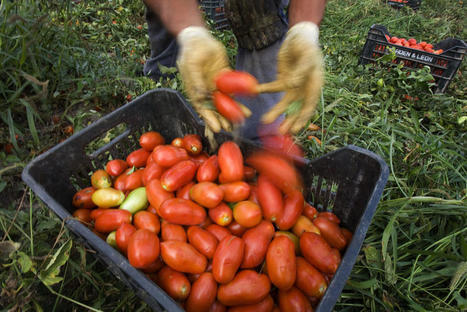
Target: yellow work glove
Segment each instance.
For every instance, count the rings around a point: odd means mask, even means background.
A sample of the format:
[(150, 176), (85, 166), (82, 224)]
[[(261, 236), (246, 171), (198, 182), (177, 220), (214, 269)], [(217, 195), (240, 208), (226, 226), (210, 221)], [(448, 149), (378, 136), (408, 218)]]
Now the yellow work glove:
[(229, 68), (229, 64), (225, 48), (222, 43), (215, 39), (206, 28), (197, 26), (191, 26), (184, 29), (178, 34), (177, 39), (180, 49), (177, 61), (178, 67), (184, 84), (185, 90), (194, 108), (210, 129), (215, 132), (219, 132), (222, 128), (230, 132), (231, 127), (230, 123), (215, 110), (207, 105), (215, 88), (215, 84), (214, 77), (221, 71)]
[(291, 104), (300, 105), (299, 109), (292, 113), (288, 114), (282, 123), (279, 130), (283, 134), (289, 132), (295, 133), (302, 129), (313, 115), (320, 97), (321, 88), (323, 84), (323, 63), (321, 51), (318, 43), (319, 29), (317, 25), (311, 22), (300, 22), (289, 29), (278, 53), (277, 74), (277, 80), (259, 86), (259, 92), (276, 92), (285, 91), (284, 97), (268, 112), (263, 115), (262, 120), (265, 123), (271, 123), (287, 110)]

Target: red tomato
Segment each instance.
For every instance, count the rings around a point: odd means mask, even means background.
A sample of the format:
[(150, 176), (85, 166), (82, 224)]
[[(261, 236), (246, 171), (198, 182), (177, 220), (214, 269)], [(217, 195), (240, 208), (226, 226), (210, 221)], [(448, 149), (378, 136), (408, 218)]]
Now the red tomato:
[(136, 230), (136, 228), (132, 225), (128, 223), (123, 223), (116, 231), (116, 243), (118, 248), (125, 254), (127, 254), (128, 243), (131, 236)]
[(274, 301), (270, 294), (267, 297), (258, 303), (255, 304), (243, 305), (236, 306), (229, 308), (229, 312), (270, 312), (273, 310), (274, 306)]
[(118, 190), (125, 191), (126, 185), (126, 180), (129, 175), (133, 172), (133, 168), (127, 168), (124, 172), (117, 177), (114, 182), (114, 188)]
[(91, 182), (92, 186), (96, 189), (112, 187), (112, 183), (111, 179), (109, 175), (106, 171), (102, 169), (97, 169), (99, 170), (94, 171), (91, 177)]
[(108, 209), (106, 208), (97, 208), (99, 209), (95, 209), (91, 210), (90, 215), (91, 220), (94, 220), (99, 216), (105, 211)]
[(163, 221), (161, 225), (161, 240), (164, 241), (174, 240), (183, 242), (187, 242), (187, 236), (184, 228), (180, 225), (170, 223), (166, 221)]
[(284, 203), (284, 207), (283, 212), (275, 222), (277, 226), (280, 230), (287, 230), (293, 227), (296, 222), (302, 213), (304, 205), (304, 201), (303, 194), (297, 191), (285, 196)]
[(78, 209), (73, 212), (73, 217), (77, 219), (81, 222), (84, 223), (90, 223), (92, 219), (91, 218), (90, 213), (91, 215), (91, 211), (90, 209), (86, 209), (80, 208), (82, 209)]
[(337, 249), (333, 249), (321, 236), (315, 233), (308, 232), (304, 232), (300, 239), (300, 249), (305, 259), (319, 270), (324, 273), (328, 273), (332, 274), (336, 272), (341, 260), (340, 255)]
[(205, 271), (207, 264), (207, 260), (205, 256), (199, 252), (191, 245), (187, 243), (179, 241), (171, 240), (169, 241), (165, 241), (161, 243), (161, 255), (164, 262), (173, 269), (180, 272), (189, 273), (201, 273)]
[(254, 227), (260, 223), (262, 219), (262, 212), (260, 206), (253, 202), (249, 201), (242, 201), (234, 205), (233, 211), (233, 216), (236, 222), (242, 226), (248, 228)]
[(213, 182), (217, 180), (219, 174), (219, 170), (218, 159), (217, 155), (213, 155), (200, 165), (197, 172), (196, 178), (198, 182)]
[(269, 178), (269, 180), (285, 193), (289, 193), (295, 191), (302, 191), (302, 185), (301, 178), (299, 174), (292, 163), (288, 161), (284, 158), (264, 151), (253, 153), (246, 161), (249, 165), (256, 169), (260, 174), (263, 174)]
[[(254, 202), (259, 205), (258, 192), (258, 187), (255, 185), (250, 184), (250, 195), (248, 199), (250, 201)], [(263, 209), (263, 213), (264, 215), (264, 211)]]
[(237, 182), (233, 182), (222, 184), (220, 186), (224, 193), (224, 201), (229, 202), (237, 202), (247, 200), (250, 194), (250, 189), (251, 189), (249, 184), (243, 181), (235, 181)]
[(138, 169), (140, 170), (136, 170), (132, 173), (126, 176), (125, 181), (125, 191), (130, 191), (140, 187), (143, 186), (143, 178), (144, 170), (142, 169)]
[(272, 183), (270, 179), (265, 176), (260, 174), (257, 181), (257, 195), (258, 201), (262, 209), (265, 219), (274, 222), (283, 214), (283, 196), (281, 190)]
[(292, 233), (293, 232), (285, 231), (276, 231), (274, 235), (274, 237), (280, 236), (284, 236), (288, 238), (294, 243), (295, 249), (295, 254), (298, 255), (300, 254), (300, 250), (299, 237)]
[(232, 211), (229, 206), (228, 207), (225, 203), (221, 202), (219, 205), (214, 208), (208, 210), (208, 214), (212, 221), (221, 226), (225, 226), (231, 223), (233, 219), (233, 215)]
[(230, 236), (231, 235), (230, 231), (226, 228), (216, 224), (212, 224), (206, 227), (207, 232), (208, 231), (216, 237), (219, 242), (223, 240), (226, 236)]
[(299, 289), (293, 287), (290, 289), (285, 291), (281, 289), (278, 294), (278, 300), (280, 311), (297, 312), (313, 311), (310, 302), (306, 297)]
[(178, 189), (176, 192), (176, 197), (188, 200), (190, 200), (190, 190), (196, 183), (192, 181), (191, 181)]
[(155, 273), (161, 269), (164, 265), (159, 256), (156, 260), (148, 265), (141, 269), (144, 273), (150, 274)]
[(235, 220), (231, 222), (227, 227), (231, 234), (240, 237), (249, 229), (241, 225), (236, 221)]
[(305, 216), (311, 220), (312, 220), (318, 216), (318, 212), (317, 209), (308, 203), (306, 203), (304, 204), (303, 215)]
[(180, 137), (176, 137), (178, 138), (173, 139), (171, 143), (172, 147), (173, 146), (182, 148), (183, 146), (183, 139)]
[(269, 279), (265, 274), (260, 274), (252, 270), (244, 270), (237, 273), (234, 279), (228, 283), (219, 286), (217, 297), (220, 302), (225, 305), (230, 306), (253, 304), (259, 303), (268, 296), (271, 287)]
[(209, 309), (209, 312), (226, 312), (227, 309), (226, 308), (223, 304), (216, 300), (211, 306)]
[(134, 216), (133, 222), (137, 229), (139, 229), (143, 228), (148, 230), (156, 234), (160, 233), (160, 223), (159, 218), (158, 216), (147, 211), (142, 210), (137, 212)]
[(256, 170), (253, 168), (248, 166), (244, 166), (244, 179), (247, 181), (251, 181), (255, 179), (256, 175)]
[(233, 182), (242, 180), (244, 175), (243, 168), (244, 168), (243, 161), (243, 156), (241, 151), (239, 147), (234, 141), (228, 141), (223, 143), (220, 147), (218, 151), (218, 162), (220, 170), (223, 181), (222, 183)]
[(191, 291), (187, 300), (185, 304), (185, 310), (188, 312), (198, 312), (209, 311), (210, 306), (216, 301), (217, 289), (217, 284), (213, 277), (212, 273), (208, 272), (205, 272), (200, 275), (198, 279), (193, 283)]
[(249, 96), (256, 95), (258, 92), (258, 86), (259, 84), (256, 78), (247, 72), (243, 71), (230, 70), (219, 73), (215, 79), (216, 87), (218, 90), (226, 94), (244, 95)]
[(213, 257), (217, 247), (218, 241), (216, 237), (208, 231), (198, 226), (190, 226), (187, 231), (188, 242), (209, 259)]
[(156, 179), (152, 179), (146, 186), (146, 190), (147, 198), (150, 204), (158, 211), (162, 203), (166, 201), (166, 200), (174, 197), (173, 193), (167, 191), (163, 189), (161, 185), (160, 180)]
[(197, 169), (197, 165), (193, 161), (189, 160), (185, 160), (179, 162), (165, 171), (162, 175), (160, 180), (162, 187), (166, 190), (170, 192), (174, 191), (186, 184), (190, 182), (194, 178)]
[(201, 182), (196, 184), (191, 188), (189, 193), (192, 200), (204, 207), (209, 208), (214, 208), (219, 205), (222, 201), (224, 197), (224, 192), (222, 188), (216, 184), (211, 182)]
[(254, 227), (247, 230), (242, 236), (245, 245), (244, 250), (244, 254), (243, 259), (241, 264), (241, 268), (253, 268), (258, 266), (264, 261), (268, 247), (274, 235), (275, 228), (270, 221), (264, 220), (261, 223)]
[(155, 162), (159, 165), (163, 167), (171, 167), (177, 163), (184, 160), (188, 160), (189, 156), (186, 150), (182, 148), (169, 145), (160, 145), (155, 148), (152, 153), (151, 156)]
[(324, 276), (314, 267), (302, 257), (297, 257), (296, 260), (297, 271), (296, 278), (295, 286), (301, 290), (306, 296), (312, 297), (321, 298), (324, 294), (327, 288), (327, 285)]
[(341, 228), (341, 231), (346, 240), (346, 244), (349, 245), (352, 240), (353, 235), (352, 232), (345, 228)]
[(192, 155), (190, 159), (196, 163), (198, 167), (206, 161), (209, 157), (208, 153), (202, 152), (201, 153), (196, 155)]
[(156, 260), (159, 256), (160, 250), (160, 246), (159, 239), (156, 234), (148, 230), (144, 229), (138, 229), (129, 238), (127, 251), (129, 263), (136, 268), (143, 268), (147, 266)]
[(224, 117), (231, 122), (236, 124), (243, 123), (245, 119), (245, 115), (238, 103), (232, 98), (228, 95), (218, 91), (214, 91), (213, 94), (213, 102), (215, 106), (217, 111)]
[(74, 194), (72, 201), (72, 205), (77, 208), (88, 209), (94, 208), (96, 206), (92, 200), (92, 194), (94, 193), (95, 189), (92, 187), (87, 187), (85, 188), (80, 190)]
[(342, 250), (346, 245), (347, 241), (340, 228), (339, 225), (322, 216), (318, 216), (317, 218), (313, 220), (313, 224), (320, 230), (321, 236), (333, 247)]
[(149, 164), (143, 169), (142, 178), (142, 183), (145, 187), (151, 180), (156, 179), (160, 179), (161, 176), (163, 172), (163, 167), (159, 166), (157, 163), (153, 162), (154, 163)]
[(162, 135), (158, 132), (154, 131), (150, 131), (142, 134), (139, 139), (139, 143), (142, 148), (151, 153), (156, 146), (165, 144), (165, 140)]
[(317, 234), (321, 234), (319, 229), (315, 226), (311, 220), (306, 217), (302, 215), (303, 216), (299, 216), (295, 224), (292, 229), (292, 232), (299, 237), (301, 237), (304, 232), (312, 232)]
[(147, 151), (143, 148), (131, 152), (127, 157), (126, 160), (127, 164), (128, 162), (129, 167), (133, 167), (133, 166), (137, 168), (145, 166), (147, 160), (151, 153)]
[(266, 255), (266, 262), (268, 275), (272, 283), (280, 290), (288, 290), (293, 286), (296, 278), (296, 264), (295, 247), (292, 241), (288, 237), (282, 236), (278, 236), (273, 239), (268, 248)]
[(174, 270), (168, 266), (164, 266), (157, 274), (157, 284), (171, 297), (175, 300), (181, 301), (186, 299), (189, 295), (191, 290), (191, 285), (187, 277), (182, 273)]
[(128, 166), (127, 162), (121, 159), (113, 159), (115, 160), (110, 160), (106, 165), (106, 172), (110, 175), (115, 177), (121, 175), (128, 167)]
[(410, 45), (414, 45), (418, 43), (417, 42), (416, 39), (412, 38), (411, 38), (409, 39), (408, 40), (408, 41)]
[(200, 154), (203, 148), (203, 147), (200, 136), (196, 134), (188, 134), (183, 137), (182, 142), (183, 146), (188, 153), (192, 155), (196, 155)]
[(180, 198), (171, 198), (164, 201), (158, 210), (160, 216), (169, 222), (182, 225), (196, 225), (200, 224), (204, 221), (206, 217), (206, 213), (205, 209), (193, 202), (189, 200), (185, 200)]
[(132, 213), (126, 210), (116, 209), (106, 209), (95, 219), (95, 223), (94, 227), (98, 232), (105, 233), (109, 233), (118, 229), (122, 223), (131, 223)]
[(234, 277), (236, 273), (242, 262), (244, 251), (244, 242), (241, 238), (231, 235), (226, 237), (219, 243), (214, 255), (212, 263), (212, 270), (215, 280), (220, 283), (223, 284), (230, 282)]
[(304, 158), (304, 153), (301, 147), (296, 143), (291, 135), (286, 135), (278, 134), (276, 135), (269, 135), (261, 136), (260, 139), (262, 143), (265, 148), (281, 154), (292, 160), (296, 160)]

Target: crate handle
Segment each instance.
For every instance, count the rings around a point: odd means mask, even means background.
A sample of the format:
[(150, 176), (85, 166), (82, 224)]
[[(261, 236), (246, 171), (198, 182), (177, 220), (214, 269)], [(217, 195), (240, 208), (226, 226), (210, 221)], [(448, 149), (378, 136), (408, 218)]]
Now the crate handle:
[[(122, 140), (128, 137), (131, 132), (131, 130), (125, 122), (116, 125), (100, 135), (90, 142), (85, 146), (85, 150), (87, 155), (90, 159), (94, 159), (111, 148), (116, 144)], [(104, 145), (98, 148), (93, 150), (92, 144), (98, 140), (102, 140), (103, 139), (110, 134), (111, 131), (121, 132), (108, 142)], [(123, 129), (119, 129), (119, 127), (124, 127)]]

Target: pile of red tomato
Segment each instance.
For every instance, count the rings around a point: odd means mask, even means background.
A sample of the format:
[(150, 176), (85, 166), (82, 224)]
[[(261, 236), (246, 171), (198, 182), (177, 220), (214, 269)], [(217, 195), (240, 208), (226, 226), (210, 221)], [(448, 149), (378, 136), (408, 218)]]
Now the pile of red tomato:
[(245, 158), (236, 142), (228, 141), (221, 144), (216, 154), (210, 155), (203, 151), (202, 141), (198, 135), (191, 134), (174, 139), (169, 145), (158, 132), (151, 131), (142, 134), (139, 140), (141, 148), (130, 153), (127, 158), (110, 160), (103, 169), (96, 170), (91, 177), (91, 186), (78, 191), (73, 198), (73, 206), (77, 208), (73, 215), (128, 258), (130, 264), (141, 270), (187, 311), (313, 311), (326, 290), (341, 261), (341, 254), (352, 239), (352, 233), (341, 226), (339, 218), (331, 212), (319, 212), (304, 200), (300, 177), (291, 159), (279, 153), (258, 151)]
[(444, 50), (443, 49), (433, 50), (433, 45), (424, 41), (420, 42), (417, 42), (416, 39), (412, 38), (408, 39), (395, 37), (396, 36), (390, 37), (389, 35), (385, 35), (387, 41), (393, 44), (410, 48), (435, 54), (440, 54), (444, 52)]

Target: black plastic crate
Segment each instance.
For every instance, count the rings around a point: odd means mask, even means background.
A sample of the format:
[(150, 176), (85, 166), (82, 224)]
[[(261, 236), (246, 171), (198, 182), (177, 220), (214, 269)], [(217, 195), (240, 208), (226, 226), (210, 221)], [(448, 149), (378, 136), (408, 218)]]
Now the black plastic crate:
[[(180, 94), (172, 90), (159, 89), (148, 92), (116, 110), (31, 161), (23, 171), (22, 178), (41, 200), (61, 218), (69, 229), (76, 234), (81, 241), (96, 251), (96, 255), (105, 262), (113, 273), (136, 292), (154, 311), (182, 311), (179, 305), (140, 271), (132, 267), (124, 256), (71, 216), (74, 209), (71, 204), (73, 195), (77, 190), (90, 185), (89, 172), (104, 167), (110, 155), (121, 158), (137, 147), (139, 135), (145, 131), (152, 130), (159, 131), (169, 143), (173, 138), (189, 133), (204, 134), (204, 125)], [(304, 159), (302, 169), (305, 186), (305, 199), (320, 210), (333, 211), (341, 220), (342, 224), (354, 233), (353, 238), (343, 256), (342, 261), (316, 311), (320, 312), (331, 311), (340, 295), (355, 262), (388, 178), (388, 167), (380, 157), (369, 151), (355, 146), (347, 146), (311, 161)], [(239, 138), (237, 142), (246, 156), (259, 147), (251, 141)], [(231, 134), (223, 132), (215, 135), (215, 139), (218, 144), (233, 139)], [(95, 146), (99, 139), (106, 136), (113, 130), (115, 137), (103, 146)], [(206, 140), (203, 144), (208, 152), (214, 152), (216, 147), (211, 147)]]
[(419, 9), (419, 8), (421, 4), (421, 0), (385, 0), (385, 2), (392, 7), (395, 8), (399, 9), (403, 7), (408, 6), (415, 10)]
[(224, 4), (224, 0), (201, 0), (200, 3), (203, 11), (209, 19), (213, 21), (216, 29), (221, 30), (230, 28), (227, 18), (225, 16)]
[(442, 49), (445, 51), (440, 54), (431, 53), (394, 44), (389, 42), (386, 36), (391, 37), (385, 26), (381, 25), (372, 25), (368, 33), (368, 36), (361, 55), (360, 62), (362, 64), (374, 63), (382, 56), (390, 53), (389, 48), (395, 48), (396, 58), (392, 63), (387, 64), (396, 66), (402, 61), (406, 69), (417, 69), (426, 66), (430, 67), (432, 76), (434, 77), (435, 83), (434, 92), (439, 93), (444, 93), (456, 73), (462, 62), (467, 46), (465, 42), (461, 40), (453, 38), (449, 38), (439, 42), (433, 46), (434, 50)]

